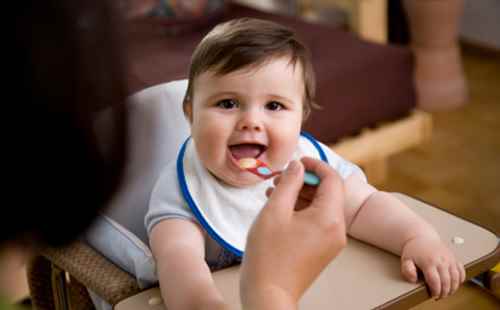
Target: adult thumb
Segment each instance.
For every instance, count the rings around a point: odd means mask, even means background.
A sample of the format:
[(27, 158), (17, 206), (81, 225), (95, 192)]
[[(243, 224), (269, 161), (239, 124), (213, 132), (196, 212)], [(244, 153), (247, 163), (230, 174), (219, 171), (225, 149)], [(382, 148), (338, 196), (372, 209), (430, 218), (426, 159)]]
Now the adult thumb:
[(285, 213), (292, 213), (296, 204), (299, 193), (303, 186), (304, 168), (301, 162), (295, 160), (290, 163), (285, 171), (281, 174), (279, 182), (273, 191), (268, 201), (266, 208)]

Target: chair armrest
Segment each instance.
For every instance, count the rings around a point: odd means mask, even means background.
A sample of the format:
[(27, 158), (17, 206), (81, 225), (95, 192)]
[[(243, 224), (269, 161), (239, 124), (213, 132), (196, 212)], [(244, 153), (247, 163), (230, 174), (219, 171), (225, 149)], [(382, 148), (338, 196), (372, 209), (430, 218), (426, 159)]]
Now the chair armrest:
[(59, 267), (66, 271), (78, 281), (113, 305), (124, 299), (140, 292), (141, 290), (138, 285), (136, 279), (111, 262), (102, 255), (86, 244), (80, 241), (78, 241), (64, 248), (45, 248), (41, 250), (41, 254)]

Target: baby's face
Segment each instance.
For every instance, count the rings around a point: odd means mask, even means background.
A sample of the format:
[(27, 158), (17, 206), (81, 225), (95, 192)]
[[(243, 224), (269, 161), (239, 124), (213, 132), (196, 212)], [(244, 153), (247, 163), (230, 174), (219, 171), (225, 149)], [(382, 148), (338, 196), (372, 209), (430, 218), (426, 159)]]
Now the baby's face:
[(301, 66), (289, 64), (289, 58), (278, 58), (256, 68), (247, 68), (224, 75), (216, 75), (212, 72), (204, 72), (195, 79), (193, 101), (188, 109), (191, 122), (192, 136), (201, 161), (210, 172), (225, 183), (239, 187), (251, 185), (261, 181), (257, 176), (241, 170), (237, 162), (239, 158), (250, 157), (257, 158), (266, 163), (274, 170), (282, 169), (291, 158), (297, 146), (301, 128), (303, 111), (304, 85)]

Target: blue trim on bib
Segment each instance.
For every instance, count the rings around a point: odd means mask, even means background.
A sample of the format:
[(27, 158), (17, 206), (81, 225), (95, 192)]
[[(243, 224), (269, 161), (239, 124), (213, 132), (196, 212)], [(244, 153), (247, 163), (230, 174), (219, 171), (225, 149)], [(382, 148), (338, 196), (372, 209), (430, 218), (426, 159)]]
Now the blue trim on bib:
[(176, 165), (179, 183), (183, 197), (196, 218), (207, 232), (211, 238), (212, 238), (224, 248), (239, 257), (243, 257), (243, 252), (233, 246), (227, 242), (218, 234), (212, 228), (205, 219), (199, 210), (190, 194), (187, 184), (184, 171), (183, 163), (184, 155), (186, 150), (187, 144), (192, 137), (188, 137), (182, 146), (179, 152)]
[(317, 150), (321, 160), (327, 163), (328, 163), (328, 160), (326, 155), (324, 151), (317, 140), (310, 134), (306, 132), (302, 131), (301, 134), (301, 136), (309, 140)]
[[(211, 238), (215, 240), (218, 244), (238, 257), (243, 257), (244, 252), (236, 248), (226, 241), (210, 226), (201, 213), (190, 193), (187, 184), (184, 169), (183, 161), (187, 145), (192, 136), (190, 136), (185, 141), (181, 147), (177, 158), (176, 167), (179, 183), (182, 195), (186, 202), (198, 221), (207, 232)], [(300, 135), (307, 139), (317, 149), (320, 159), (328, 163), (328, 160), (324, 151), (316, 139), (310, 134), (302, 131)]]

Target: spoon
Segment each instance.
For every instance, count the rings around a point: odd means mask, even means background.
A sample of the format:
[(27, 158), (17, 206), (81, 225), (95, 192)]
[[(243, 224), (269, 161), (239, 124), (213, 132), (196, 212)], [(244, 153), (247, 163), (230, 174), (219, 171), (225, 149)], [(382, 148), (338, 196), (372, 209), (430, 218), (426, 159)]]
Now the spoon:
[[(254, 174), (260, 177), (265, 180), (276, 176), (281, 174), (284, 170), (278, 171), (272, 171), (270, 167), (265, 163), (255, 158), (248, 157), (250, 158), (242, 158), (238, 160), (238, 164), (241, 169), (245, 170)], [(315, 174), (311, 172), (305, 171), (304, 176), (304, 183), (311, 186), (315, 186), (319, 185), (320, 181), (319, 177), (315, 175)]]

